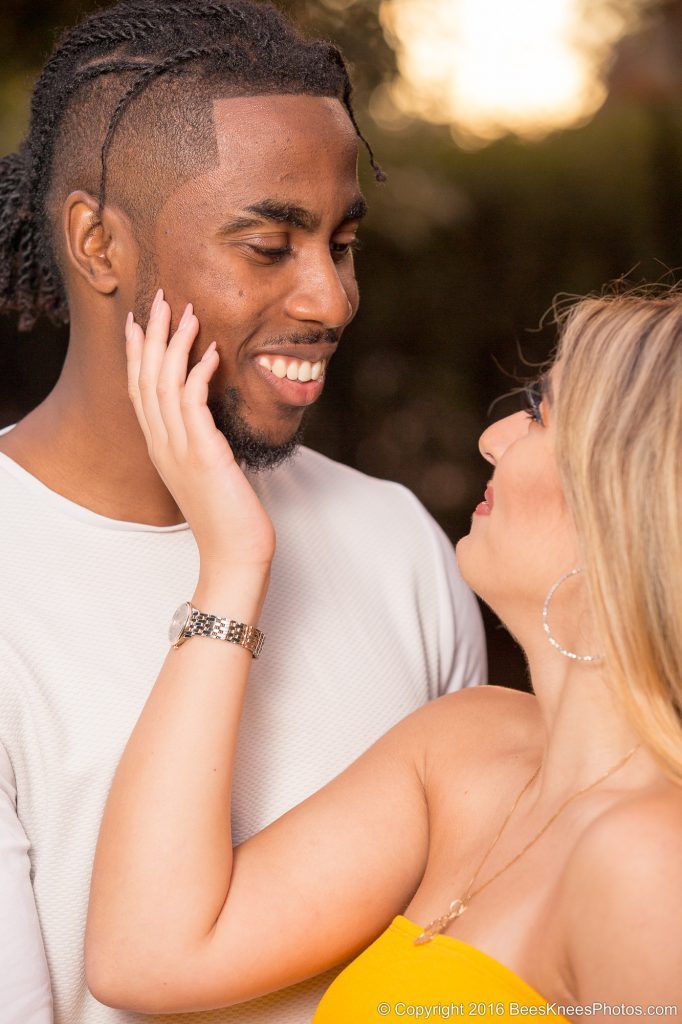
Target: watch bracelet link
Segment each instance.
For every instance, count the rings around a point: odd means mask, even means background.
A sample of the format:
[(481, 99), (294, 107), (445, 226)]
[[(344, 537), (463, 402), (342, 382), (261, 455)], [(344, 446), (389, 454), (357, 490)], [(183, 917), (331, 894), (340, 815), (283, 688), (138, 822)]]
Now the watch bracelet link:
[(265, 638), (263, 633), (257, 627), (220, 617), (210, 613), (201, 612), (193, 606), (189, 621), (183, 631), (183, 637), (200, 636), (211, 637), (240, 645), (250, 652), (254, 660), (258, 658), (262, 650)]

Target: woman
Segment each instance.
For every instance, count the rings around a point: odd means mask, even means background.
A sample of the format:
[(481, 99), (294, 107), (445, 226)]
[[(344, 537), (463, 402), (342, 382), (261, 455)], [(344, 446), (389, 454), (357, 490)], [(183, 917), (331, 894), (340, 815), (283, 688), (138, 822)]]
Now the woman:
[[(405, 718), (333, 782), (233, 851), (229, 815), (232, 766), (252, 654), (241, 645), (197, 638), (171, 649), (122, 758), (107, 804), (94, 869), (86, 946), (88, 984), (100, 1001), (146, 1013), (197, 1010), (242, 1002), (357, 957), (327, 990), (314, 1024), (361, 1022), (421, 1015), (511, 1017), (593, 1004), (649, 1006), (682, 1004), (682, 725), (682, 479), (678, 464), (682, 432), (682, 300), (672, 295), (657, 300), (628, 297), (584, 300), (569, 313), (553, 369), (528, 394), (529, 408), (488, 427), (479, 445), (493, 469), (491, 482), (456, 553), (463, 575), (521, 642), (528, 659), (535, 697), (493, 687), (450, 694)], [(199, 326), (190, 306), (168, 344), (169, 308), (161, 301), (145, 332), (129, 318), (127, 333), (130, 391), (153, 461), (193, 528), (202, 562), (192, 605), (201, 611), (256, 626), (264, 599), (275, 542), (273, 528), (206, 408), (207, 386), (219, 360), (212, 345), (187, 375), (188, 355)]]

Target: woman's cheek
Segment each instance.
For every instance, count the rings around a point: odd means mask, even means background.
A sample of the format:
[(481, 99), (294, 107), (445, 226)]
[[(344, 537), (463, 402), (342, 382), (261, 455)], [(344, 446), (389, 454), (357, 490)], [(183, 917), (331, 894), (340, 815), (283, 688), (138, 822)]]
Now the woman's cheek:
[(546, 533), (554, 530), (566, 511), (554, 460), (545, 456), (538, 458), (539, 453), (529, 462), (530, 452), (517, 453), (509, 452), (507, 461), (503, 460), (498, 467), (493, 483), (494, 491), (494, 511), (498, 511), (500, 524), (504, 523), (510, 535), (510, 542), (518, 543), (518, 535), (522, 534), (528, 547), (533, 547), (533, 538), (539, 539)]

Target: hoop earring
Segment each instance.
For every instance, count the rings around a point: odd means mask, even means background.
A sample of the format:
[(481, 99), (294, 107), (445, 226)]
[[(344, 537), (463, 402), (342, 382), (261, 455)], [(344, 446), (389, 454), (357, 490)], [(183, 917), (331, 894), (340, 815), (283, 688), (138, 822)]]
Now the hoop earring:
[(582, 567), (578, 567), (564, 573), (551, 587), (545, 599), (542, 614), (543, 628), (550, 644), (563, 656), (576, 661), (594, 663), (602, 660), (602, 655), (580, 655), (574, 652), (567, 650), (560, 645), (553, 635), (550, 628), (548, 620), (549, 609), (550, 603), (555, 593), (562, 583), (568, 579), (584, 571)]

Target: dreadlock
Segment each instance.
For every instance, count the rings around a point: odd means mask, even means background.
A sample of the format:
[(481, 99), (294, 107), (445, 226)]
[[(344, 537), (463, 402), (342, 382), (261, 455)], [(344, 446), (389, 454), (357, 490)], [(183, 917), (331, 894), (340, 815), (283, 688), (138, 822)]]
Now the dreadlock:
[(386, 179), (357, 123), (351, 101), (352, 87), (341, 51), (328, 42), (304, 39), (271, 4), (246, 0), (122, 0), (93, 14), (62, 35), (34, 88), (28, 134), (18, 151), (0, 159), (0, 312), (17, 311), (20, 330), (28, 330), (42, 314), (56, 323), (69, 322), (67, 298), (60, 266), (63, 261), (59, 232), (55, 231), (59, 205), (70, 191), (80, 188), (97, 197), (101, 214), (106, 197), (120, 204), (136, 227), (154, 217), (173, 183), (179, 184), (216, 160), (217, 151), (210, 106), (214, 97), (288, 93), (335, 97), (342, 102), (357, 134), (366, 147), (377, 181)]

